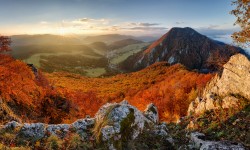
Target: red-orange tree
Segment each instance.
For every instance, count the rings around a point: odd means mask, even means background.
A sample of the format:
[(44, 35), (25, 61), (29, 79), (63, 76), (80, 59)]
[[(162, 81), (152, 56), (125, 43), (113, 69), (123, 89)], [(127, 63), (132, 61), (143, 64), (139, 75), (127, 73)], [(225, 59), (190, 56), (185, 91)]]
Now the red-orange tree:
[(0, 52), (8, 51), (12, 50), (10, 49), (11, 39), (9, 37), (5, 36), (0, 36)]

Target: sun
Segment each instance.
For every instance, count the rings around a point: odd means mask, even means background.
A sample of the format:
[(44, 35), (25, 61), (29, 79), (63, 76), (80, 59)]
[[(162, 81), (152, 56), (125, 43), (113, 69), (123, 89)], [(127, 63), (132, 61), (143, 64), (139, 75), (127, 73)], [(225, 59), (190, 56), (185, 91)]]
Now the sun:
[(65, 36), (66, 34), (66, 29), (62, 27), (60, 28), (59, 29), (59, 33), (61, 36)]

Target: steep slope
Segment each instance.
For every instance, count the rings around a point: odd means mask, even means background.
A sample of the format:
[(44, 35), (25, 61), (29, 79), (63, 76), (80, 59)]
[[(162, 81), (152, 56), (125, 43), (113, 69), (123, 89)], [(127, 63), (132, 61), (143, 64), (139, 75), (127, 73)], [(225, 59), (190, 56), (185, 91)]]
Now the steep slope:
[(29, 122), (30, 121), (36, 121), (51, 122), (57, 123), (62, 122), (63, 119), (67, 119), (71, 112), (75, 109), (68, 100), (55, 89), (52, 88), (42, 73), (31, 67), (19, 60), (16, 60), (6, 55), (0, 55), (0, 123), (4, 123), (12, 120)]
[(242, 102), (243, 104), (247, 103), (250, 103), (250, 61), (244, 55), (239, 54), (232, 56), (228, 62), (223, 66), (223, 71), (221, 75), (216, 75), (210, 82), (206, 87), (202, 95), (198, 98), (192, 103), (191, 104), (189, 108), (189, 114), (193, 113), (195, 114), (199, 114), (203, 113), (208, 110), (215, 109), (225, 108), (229, 108), (233, 107), (236, 111), (237, 107), (240, 107)]
[(91, 47), (93, 49), (95, 49), (93, 50), (100, 54), (102, 55), (106, 55), (107, 51), (109, 50), (108, 45), (103, 42), (95, 42), (93, 43), (92, 43), (88, 46)]
[(162, 61), (166, 61), (171, 64), (181, 63), (185, 66), (190, 69), (198, 69), (204, 71), (208, 71), (207, 69), (212, 70), (210, 71), (218, 70), (223, 64), (227, 62), (231, 55), (238, 53), (242, 49), (224, 44), (214, 41), (190, 28), (186, 28), (172, 28), (171, 30), (156, 41), (145, 50), (134, 55), (128, 58), (125, 62), (121, 64), (121, 67), (127, 70), (133, 71), (142, 69), (156, 62)]

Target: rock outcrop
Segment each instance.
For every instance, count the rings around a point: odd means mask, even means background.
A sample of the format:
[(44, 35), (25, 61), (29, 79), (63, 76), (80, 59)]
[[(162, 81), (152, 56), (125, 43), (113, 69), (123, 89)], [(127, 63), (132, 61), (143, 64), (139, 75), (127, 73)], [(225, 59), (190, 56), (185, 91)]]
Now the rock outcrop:
[(91, 129), (94, 126), (95, 120), (94, 118), (86, 118), (84, 119), (80, 119), (75, 122), (71, 124), (55, 124), (35, 123), (24, 123), (24, 124), (16, 122), (17, 121), (12, 121), (8, 123), (0, 129), (2, 131), (14, 131), (18, 133), (18, 135), (22, 136), (23, 139), (34, 139), (38, 140), (44, 138), (45, 138), (51, 135), (54, 135), (58, 137), (63, 138), (71, 131), (78, 133), (81, 137), (83, 139), (89, 138), (87, 136), (87, 131)]
[[(72, 134), (78, 134), (81, 139), (79, 142), (87, 142), (92, 143), (93, 141), (102, 149), (108, 149), (112, 150), (119, 149), (149, 149), (153, 148), (158, 149), (173, 149), (185, 147), (189, 147), (186, 145), (175, 145), (175, 141), (170, 134), (166, 123), (160, 123), (157, 108), (154, 104), (149, 104), (144, 112), (139, 111), (138, 109), (131, 105), (125, 100), (119, 103), (108, 103), (101, 107), (94, 117), (96, 118), (88, 118), (80, 119), (71, 124), (55, 124), (33, 123), (24, 123), (24, 124), (13, 121), (8, 123), (4, 126), (0, 127), (0, 134), (8, 133), (15, 134), (15, 138), (21, 138), (21, 140), (36, 142), (37, 141), (43, 141), (50, 138), (52, 136), (62, 139), (67, 139), (68, 136)], [(205, 135), (198, 133), (191, 133), (190, 140), (191, 147), (198, 149), (235, 149), (244, 149), (243, 145), (219, 141), (207, 141), (202, 137)], [(183, 138), (187, 135), (183, 134)]]
[(190, 134), (191, 144), (191, 148), (195, 149), (206, 150), (245, 150), (245, 147), (242, 145), (237, 143), (233, 143), (228, 141), (214, 141), (206, 140), (204, 134), (197, 132), (195, 132)]
[(111, 147), (112, 147), (115, 142), (116, 144), (116, 141), (120, 141), (123, 139), (129, 139), (133, 140), (142, 132), (146, 125), (151, 123), (153, 123), (149, 120), (137, 109), (135, 107), (128, 104), (127, 101), (123, 101), (120, 103), (108, 103), (100, 108), (95, 117), (96, 119), (96, 125), (97, 123), (96, 129), (95, 129), (97, 133), (96, 135), (100, 140), (109, 142)]
[(159, 116), (157, 107), (152, 103), (148, 105), (144, 112), (144, 115), (150, 120), (155, 123), (158, 123), (159, 121)]
[(232, 108), (236, 109), (241, 107), (242, 103), (248, 103), (250, 100), (250, 62), (247, 57), (241, 54), (238, 54), (231, 57), (229, 61), (223, 66), (223, 71), (221, 75), (216, 75), (210, 82), (206, 87), (202, 95), (190, 104), (188, 111), (188, 115), (195, 114), (201, 114), (208, 110), (217, 109), (221, 109)]
[[(158, 110), (154, 104), (150, 104), (144, 112), (140, 112), (138, 109), (131, 105), (125, 100), (119, 103), (108, 103), (102, 106), (96, 114), (94, 118), (90, 118), (80, 119), (71, 124), (55, 124), (33, 123), (24, 123), (24, 124), (13, 121), (6, 124), (5, 126), (1, 127), (0, 132), (16, 132), (17, 135), (22, 137), (22, 139), (31, 140), (40, 140), (48, 137), (53, 135), (59, 138), (65, 138), (68, 134), (73, 133), (78, 133), (83, 140), (88, 140), (94, 137), (97, 143), (101, 143), (106, 147), (110, 149), (120, 149), (127, 146), (125, 144), (134, 140), (144, 132), (150, 131), (150, 134), (162, 137), (165, 141), (169, 143), (173, 143), (173, 139), (171, 137), (168, 133), (167, 129), (166, 124), (158, 124), (159, 122)], [(173, 145), (169, 145), (170, 147)]]

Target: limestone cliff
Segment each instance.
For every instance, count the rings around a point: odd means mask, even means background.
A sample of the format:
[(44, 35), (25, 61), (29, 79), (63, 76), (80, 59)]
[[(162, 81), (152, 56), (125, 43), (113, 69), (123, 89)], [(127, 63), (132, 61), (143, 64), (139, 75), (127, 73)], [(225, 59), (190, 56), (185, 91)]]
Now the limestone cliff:
[(221, 75), (216, 75), (205, 88), (202, 95), (190, 104), (188, 111), (188, 115), (198, 115), (210, 110), (217, 109), (229, 109), (231, 108), (235, 110), (239, 110), (247, 104), (249, 104), (250, 98), (250, 62), (247, 57), (241, 54), (238, 54), (231, 57), (229, 61), (223, 66), (223, 71)]

